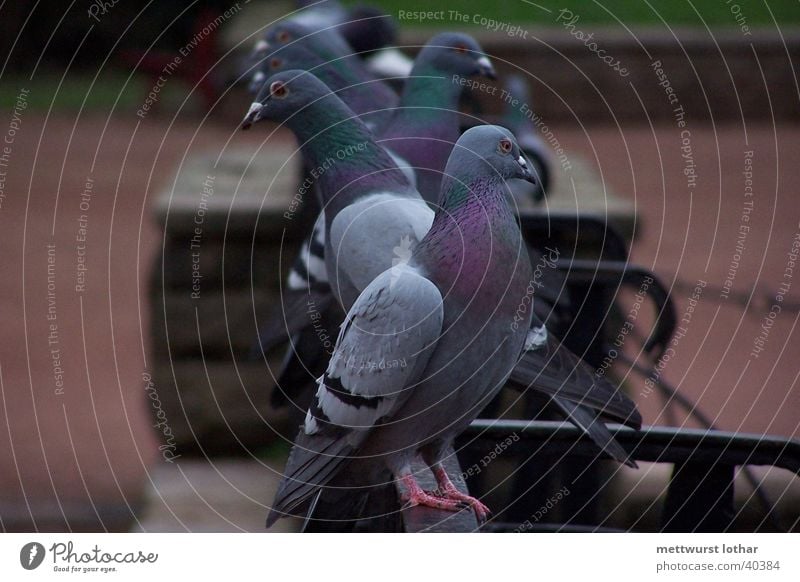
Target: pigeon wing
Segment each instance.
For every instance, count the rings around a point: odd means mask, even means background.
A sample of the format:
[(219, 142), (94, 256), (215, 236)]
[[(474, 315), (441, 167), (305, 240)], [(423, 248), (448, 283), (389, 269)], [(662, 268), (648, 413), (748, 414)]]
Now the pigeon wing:
[(615, 388), (601, 375), (595, 372), (555, 338), (549, 334), (543, 324), (534, 323), (526, 341), (526, 348), (523, 352), (509, 379), (510, 386), (522, 389), (530, 388), (595, 410), (603, 416), (636, 428), (640, 428), (642, 420), (635, 404), (626, 396)]
[(429, 280), (407, 265), (400, 265), (384, 272), (364, 290), (354, 304), (342, 325), (337, 344), (327, 370), (318, 382), (318, 390), (297, 438), (268, 520), (268, 525), (307, 501), (339, 471), (345, 461), (356, 454), (373, 427), (389, 419), (413, 391), (424, 370), (441, 333), (443, 317), (442, 297), (437, 287)]
[(320, 380), (316, 399), (308, 414), (305, 428), (308, 433), (320, 432), (325, 424), (337, 429), (368, 430), (395, 411), (406, 399), (425, 367), (441, 332), (443, 315), (441, 293), (432, 282), (407, 265), (399, 265), (384, 272), (366, 288), (355, 303), (342, 326), (335, 350), (326, 372)]

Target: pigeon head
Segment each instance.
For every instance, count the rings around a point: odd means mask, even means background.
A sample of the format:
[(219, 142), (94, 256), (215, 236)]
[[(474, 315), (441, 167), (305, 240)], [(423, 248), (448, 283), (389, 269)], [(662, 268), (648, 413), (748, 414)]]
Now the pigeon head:
[[(255, 94), (259, 91), (263, 82), (270, 74), (275, 72), (275, 67), (271, 67), (273, 60), (280, 61), (283, 57), (281, 53), (288, 47), (304, 47), (310, 51), (312, 44), (309, 40), (315, 34), (313, 29), (298, 22), (288, 20), (279, 22), (269, 27), (262, 38), (257, 41), (249, 58), (250, 68), (256, 67), (256, 71), (251, 80), (249, 90)], [(304, 68), (302, 67), (289, 67), (293, 68)]]
[(295, 20), (284, 20), (269, 27), (263, 37), (256, 45), (250, 58), (251, 68), (257, 67), (248, 88), (254, 94), (260, 90), (266, 78), (277, 72), (293, 69), (316, 70), (321, 73), (333, 67), (347, 67), (352, 50), (339, 32), (335, 28), (316, 29)]
[(249, 86), (249, 91), (253, 94), (258, 95), (266, 79), (279, 72), (295, 69), (308, 70), (319, 69), (324, 65), (324, 61), (306, 47), (299, 44), (290, 44), (278, 48), (270, 54), (263, 56), (257, 70), (252, 77)]
[(286, 20), (277, 23), (267, 29), (264, 38), (267, 47), (274, 49), (284, 46), (294, 42), (303, 40), (310, 35), (314, 34), (314, 30), (307, 26), (299, 22), (291, 20)]
[[(311, 29), (292, 21), (282, 21), (268, 28), (264, 35), (255, 45), (249, 59), (250, 67), (256, 69), (247, 88), (252, 94), (258, 94), (266, 78), (279, 70), (286, 70), (287, 67), (278, 68), (286, 58), (285, 51), (287, 46), (300, 46), (294, 43), (312, 33)], [(287, 68), (306, 68), (301, 65)]]
[(500, 180), (519, 179), (534, 182), (534, 177), (526, 161), (512, 132), (502, 126), (484, 125), (468, 129), (456, 142), (447, 164), (445, 175), (452, 179), (477, 178), (502, 179)]
[(496, 75), (493, 65), (480, 46), (472, 37), (466, 34), (449, 32), (439, 34), (432, 38), (422, 50), (417, 58), (422, 68), (429, 68), (448, 74), (455, 74), (466, 77), (476, 75), (481, 75), (495, 80)]
[(352, 49), (335, 26), (331, 28), (316, 29), (303, 23), (292, 20), (284, 20), (268, 28), (264, 37), (264, 41), (268, 49), (274, 50), (288, 45), (302, 45), (323, 58), (330, 60), (352, 54)]
[(302, 109), (320, 100), (332, 95), (328, 87), (312, 74), (305, 71), (294, 69), (280, 72), (268, 78), (264, 83), (255, 101), (251, 105), (249, 110), (242, 123), (242, 129), (247, 129), (256, 122), (267, 119), (274, 121), (283, 122)]

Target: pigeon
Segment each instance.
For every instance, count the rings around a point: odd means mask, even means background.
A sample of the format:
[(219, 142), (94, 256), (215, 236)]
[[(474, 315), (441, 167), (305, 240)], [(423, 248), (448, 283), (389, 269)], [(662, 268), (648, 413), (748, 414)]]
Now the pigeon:
[(397, 33), (397, 27), (395, 21), (379, 8), (361, 5), (346, 8), (337, 0), (298, 0), (296, 3), (301, 10), (292, 14), (287, 20), (300, 23), (313, 29), (334, 28), (339, 32), (351, 48), (352, 52), (368, 57), (377, 51), (394, 43)]
[[(327, 87), (311, 73), (291, 69), (274, 75), (266, 83), (257, 101), (253, 103), (243, 123), (243, 128), (263, 119), (271, 119), (285, 124), (295, 133), (304, 157), (312, 168), (316, 168), (318, 191), (322, 198), (325, 234), (324, 241), (325, 272), (337, 275), (329, 278), (331, 290), (340, 304), (348, 308), (372, 279), (390, 266), (395, 247), (404, 243), (409, 249), (420, 240), (428, 230), (433, 219), (433, 212), (384, 148), (378, 144), (369, 128)], [(360, 229), (348, 228), (357, 217)], [(339, 264), (339, 257), (346, 257), (345, 261)]]
[(369, 71), (335, 28), (318, 29), (290, 20), (280, 22), (268, 28), (262, 41), (257, 44), (252, 59), (253, 63), (250, 68), (255, 68), (249, 88), (252, 93), (258, 93), (267, 77), (282, 70), (303, 69), (311, 71), (337, 93), (358, 115), (371, 114), (369, 118), (364, 119), (370, 126), (388, 118), (392, 108), (397, 105), (399, 98), (392, 88)]
[(534, 175), (537, 179), (536, 185), (525, 184), (518, 182), (512, 184), (512, 192), (517, 200), (528, 197), (538, 204), (547, 194), (551, 185), (553, 170), (553, 155), (551, 149), (542, 139), (533, 122), (534, 113), (528, 84), (522, 76), (517, 74), (511, 74), (505, 81), (505, 89), (504, 110), (502, 121), (517, 137), (521, 148), (526, 158), (531, 164)]
[[(415, 73), (407, 81), (400, 105), (384, 128), (377, 130), (381, 143), (428, 202), (435, 204), (438, 198), (440, 177), (450, 151), (460, 133), (457, 106), (465, 84), (456, 81), (472, 75), (495, 77), (494, 68), (476, 41), (466, 34), (444, 33), (432, 38), (420, 53), (415, 62)], [(309, 323), (306, 317), (296, 317), (297, 311), (306, 314), (309, 293), (314, 293), (314, 304), (332, 305), (324, 296), (328, 279), (324, 268), (324, 215), (319, 218), (290, 270), (283, 311), (273, 316), (259, 331), (259, 348), (265, 352), (283, 342), (289, 336), (299, 340), (300, 334), (316, 343), (316, 335), (308, 332)], [(385, 105), (371, 101), (372, 95), (362, 97), (349, 91), (349, 86), (332, 65), (309, 49), (290, 40), (307, 31), (297, 26), (269, 30), (267, 35), (275, 45), (284, 33), (291, 35), (264, 66), (271, 71), (280, 71), (293, 66), (312, 72), (332, 89), (369, 127), (374, 115), (367, 115), (376, 107)], [(298, 369), (298, 364), (287, 355), (284, 368)], [(335, 45), (341, 41), (319, 38), (317, 45)], [(330, 48), (317, 48), (318, 52), (326, 55), (336, 52)], [(273, 402), (281, 403), (279, 389)], [(318, 347), (309, 347), (314, 355), (318, 355)], [(283, 384), (283, 375), (277, 385)], [(288, 325), (296, 322), (300, 327)]]
[[(313, 8), (308, 8), (292, 16), (291, 19), (316, 29), (335, 27), (351, 47), (353, 52), (361, 57), (370, 71), (381, 77), (405, 77), (411, 72), (412, 60), (401, 51), (393, 47), (397, 36), (397, 26), (395, 20), (380, 9), (370, 6), (358, 5), (345, 9), (339, 1), (317, 2)], [(308, 7), (315, 0), (300, 0), (297, 5)]]
[[(341, 495), (340, 473), (353, 493), (394, 480), (402, 483), (408, 504), (455, 511), (470, 507), (480, 522), (486, 521), (490, 510), (480, 501), (456, 489), (442, 464), (446, 450), (505, 382), (525, 345), (530, 317), (513, 326), (513, 322), (532, 275), (531, 264), (514, 214), (508, 203), (505, 179), (532, 177), (511, 132), (493, 125), (471, 128), (460, 137), (447, 163), (440, 207), (427, 234), (413, 250), (409, 259), (390, 267), (368, 284), (352, 305), (341, 328), (334, 352), (296, 441), (267, 521), (268, 527), (280, 517), (294, 514), (329, 487)], [(436, 492), (424, 491), (411, 470), (411, 463), (419, 455), (430, 468), (438, 485)]]
[[(478, 75), (495, 80), (496, 74), (493, 65), (480, 46), (471, 36), (459, 33), (442, 33), (435, 36), (423, 47), (405, 84), (399, 104), (392, 110), (384, 95), (373, 90), (375, 82), (365, 74), (347, 76), (341, 73), (350, 69), (342, 56), (332, 59), (343, 50), (335, 34), (319, 33), (312, 49), (309, 42), (289, 40), (299, 38), (305, 39), (311, 33), (294, 24), (289, 38), (267, 58), (253, 79), (252, 88), (263, 85), (265, 77), (281, 71), (299, 69), (311, 72), (341, 98), (376, 134), (382, 144), (396, 159), (401, 167), (412, 167), (418, 189), (432, 205), (438, 200), (441, 175), (452, 147), (460, 134), (459, 100), (467, 78)], [(280, 26), (267, 33), (268, 38), (276, 38), (287, 32), (287, 26)], [(382, 122), (387, 113), (390, 119)]]
[(438, 201), (442, 172), (454, 144), (461, 134), (460, 127), (459, 101), (468, 78), (476, 75), (495, 80), (496, 74), (493, 65), (480, 46), (471, 36), (461, 33), (447, 32), (436, 35), (425, 45), (414, 61), (413, 69), (405, 82), (399, 106), (395, 109), (386, 126), (378, 128), (377, 133), (384, 146), (390, 149), (415, 169), (417, 186), (424, 198), (434, 206)]
[[(257, 102), (252, 105), (243, 123), (245, 127), (262, 119), (284, 122), (294, 131), (311, 164), (319, 166), (326, 160), (337, 160), (319, 176), (326, 226), (324, 270), (329, 276), (334, 297), (346, 312), (366, 286), (386, 269), (404, 260), (429, 230), (434, 214), (364, 125), (341, 100), (311, 74), (303, 71), (286, 71), (271, 77)], [(602, 378), (595, 378), (582, 362), (560, 345), (537, 316), (527, 348), (518, 354), (522, 368), (514, 377), (517, 387), (538, 391), (552, 398), (570, 420), (585, 430), (593, 440), (617, 460), (628, 463), (627, 455), (601, 422), (594, 422), (596, 409), (608, 418), (635, 426), (642, 423), (634, 404)], [(548, 354), (556, 354), (558, 366), (548, 367)], [(338, 152), (344, 149), (352, 153), (341, 160)], [(530, 317), (530, 310), (522, 306), (523, 316)]]

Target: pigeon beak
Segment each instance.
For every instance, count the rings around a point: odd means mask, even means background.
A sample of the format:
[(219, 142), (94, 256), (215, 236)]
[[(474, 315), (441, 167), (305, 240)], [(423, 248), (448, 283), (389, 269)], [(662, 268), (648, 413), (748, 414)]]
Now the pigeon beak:
[(487, 56), (482, 56), (476, 60), (479, 67), (479, 74), (492, 80), (497, 79), (497, 75), (491, 62)]
[(264, 106), (258, 102), (252, 103), (248, 112), (242, 122), (241, 127), (242, 130), (246, 130), (250, 128), (253, 124), (259, 121), (261, 112)]
[(524, 156), (520, 155), (517, 161), (522, 169), (522, 179), (533, 184), (538, 183), (534, 175), (531, 171), (527, 162)]
[(266, 52), (269, 48), (269, 45), (267, 41), (262, 39), (257, 42), (254, 49), (254, 53), (259, 54)]

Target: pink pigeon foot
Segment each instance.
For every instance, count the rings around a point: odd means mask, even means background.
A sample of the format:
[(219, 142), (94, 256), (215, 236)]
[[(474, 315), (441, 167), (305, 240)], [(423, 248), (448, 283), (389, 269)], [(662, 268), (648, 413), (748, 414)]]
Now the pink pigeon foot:
[(440, 497), (449, 500), (460, 502), (471, 507), (476, 515), (478, 522), (482, 524), (486, 522), (491, 512), (487, 506), (477, 499), (458, 490), (452, 482), (443, 467), (439, 463), (432, 465), (431, 469), (437, 481)]
[(413, 475), (409, 474), (401, 478), (407, 490), (407, 506), (414, 506), (419, 505), (449, 511), (457, 512), (468, 507), (470, 505), (460, 500), (446, 498), (442, 496), (438, 496), (430, 492), (424, 491), (417, 482)]

